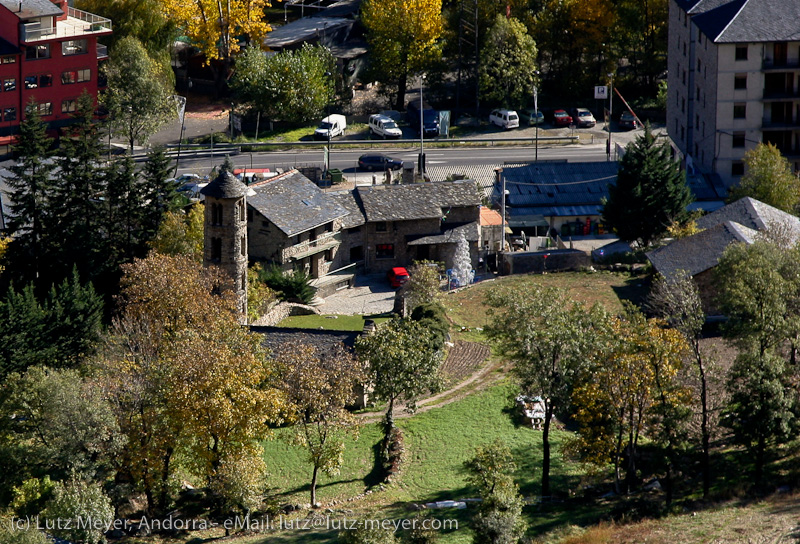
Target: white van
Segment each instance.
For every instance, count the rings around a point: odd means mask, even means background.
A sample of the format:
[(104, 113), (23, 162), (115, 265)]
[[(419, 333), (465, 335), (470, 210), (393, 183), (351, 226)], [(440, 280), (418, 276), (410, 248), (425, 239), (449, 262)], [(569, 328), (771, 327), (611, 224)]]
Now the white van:
[(402, 131), (393, 119), (387, 116), (379, 114), (372, 114), (369, 119), (369, 126), (371, 133), (384, 139), (391, 138), (402, 138)]
[(345, 116), (340, 114), (332, 114), (324, 118), (323, 118), (319, 126), (314, 133), (314, 139), (323, 140), (331, 139), (344, 134), (347, 125)]
[(490, 123), (494, 124), (502, 128), (506, 129), (519, 128), (519, 117), (516, 111), (503, 109), (492, 110), (489, 119)]

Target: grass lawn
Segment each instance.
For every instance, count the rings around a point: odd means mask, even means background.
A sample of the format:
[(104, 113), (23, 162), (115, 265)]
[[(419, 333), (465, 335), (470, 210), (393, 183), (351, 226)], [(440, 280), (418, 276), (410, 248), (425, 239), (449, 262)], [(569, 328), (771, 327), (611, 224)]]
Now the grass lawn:
[(385, 322), (391, 319), (387, 316), (369, 315), (364, 316), (360, 315), (307, 315), (303, 316), (290, 316), (281, 321), (278, 325), (279, 327), (328, 330), (349, 331), (363, 331), (365, 320), (372, 320), (377, 323)]
[[(622, 300), (629, 300), (635, 303), (641, 302), (648, 290), (647, 279), (642, 276), (632, 276), (627, 273), (621, 273), (601, 271), (593, 273), (573, 272), (505, 276), (476, 284), (467, 289), (450, 294), (444, 300), (450, 317), (456, 325), (470, 328), (485, 327), (489, 321), (484, 300), (486, 291), (499, 286), (522, 287), (530, 283), (534, 283), (566, 290), (572, 298), (588, 305), (599, 303), (606, 307), (609, 311), (616, 312), (622, 309)], [(554, 301), (561, 304), (564, 301)]]

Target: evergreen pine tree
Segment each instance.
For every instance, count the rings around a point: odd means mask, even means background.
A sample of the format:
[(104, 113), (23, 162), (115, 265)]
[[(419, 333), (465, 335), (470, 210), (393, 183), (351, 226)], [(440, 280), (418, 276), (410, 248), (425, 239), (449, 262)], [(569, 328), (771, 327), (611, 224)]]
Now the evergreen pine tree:
[(647, 123), (644, 134), (628, 145), (621, 161), (616, 183), (609, 186), (609, 197), (602, 210), (603, 221), (617, 233), (621, 239), (631, 242), (636, 241), (644, 248), (664, 234), (673, 222), (682, 223), (688, 218), (687, 205), (693, 201), (693, 196), (685, 181), (685, 176), (678, 162), (671, 159), (667, 142), (658, 143)]
[(43, 260), (48, 242), (47, 233), (52, 231), (48, 226), (47, 197), (54, 167), (50, 160), (52, 140), (46, 135), (46, 126), (42, 123), (36, 102), (32, 99), (26, 107), (25, 119), (21, 122), (18, 142), (14, 149), (18, 159), (9, 169), (13, 175), (4, 179), (10, 190), (10, 218), (7, 225), (8, 233), (15, 239), (9, 247), (7, 261), (9, 265), (3, 276), (8, 280), (15, 280), (21, 283), (35, 281), (39, 287)]
[(141, 173), (145, 198), (147, 205), (143, 218), (142, 230), (148, 240), (155, 236), (166, 212), (179, 210), (186, 199), (176, 191), (177, 185), (170, 175), (172, 168), (171, 161), (163, 147), (159, 146), (149, 151), (147, 160)]
[(62, 270), (68, 270), (77, 265), (82, 278), (89, 278), (97, 263), (100, 246), (98, 231), (100, 220), (100, 197), (104, 188), (104, 178), (101, 163), (102, 150), (98, 125), (94, 120), (94, 100), (85, 90), (78, 99), (76, 112), (73, 116), (75, 123), (69, 127), (61, 143), (60, 157), (58, 161), (60, 172), (54, 181), (53, 208), (59, 227), (57, 232), (60, 242), (53, 257)]

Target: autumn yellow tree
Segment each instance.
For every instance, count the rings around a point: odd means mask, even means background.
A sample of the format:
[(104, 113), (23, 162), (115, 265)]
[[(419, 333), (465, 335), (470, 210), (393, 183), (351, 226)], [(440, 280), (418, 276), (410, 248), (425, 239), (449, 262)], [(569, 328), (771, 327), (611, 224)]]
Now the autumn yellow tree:
[[(264, 18), (264, 9), (270, 6), (269, 0), (229, 0), (222, 2), (215, 0), (161, 0), (163, 10), (167, 17), (176, 22), (202, 51), (215, 74), (218, 82), (227, 76), (233, 58), (240, 48), (239, 43), (241, 36), (249, 43), (259, 43), (270, 29)], [(219, 61), (223, 69), (219, 71), (213, 61)]]
[(396, 109), (405, 110), (405, 98), (409, 77), (426, 71), (442, 54), (437, 41), (442, 33), (442, 0), (365, 0), (362, 6), (362, 21), (366, 28), (374, 70), (384, 84), (397, 86)]
[(356, 401), (356, 387), (366, 381), (365, 366), (340, 346), (328, 352), (321, 352), (312, 346), (303, 344), (286, 344), (276, 351), (275, 357), (281, 372), (281, 385), (287, 398), (289, 419), (295, 423), (295, 433), (289, 436), (290, 442), (305, 447), (312, 467), (311, 492), (311, 505), (317, 505), (316, 490), (319, 472), (332, 476), (337, 474), (342, 464), (346, 437), (357, 438), (360, 430), (359, 419), (345, 408)]
[(258, 456), (257, 441), (265, 437), (268, 422), (277, 422), (283, 410), (282, 393), (272, 385), (276, 377), (268, 363), (259, 337), (240, 327), (228, 279), (216, 268), (205, 269), (186, 255), (168, 256), (152, 252), (149, 257), (125, 266), (120, 299), (122, 310), (114, 325), (112, 338), (102, 363), (107, 395), (115, 409), (121, 430), (127, 436), (129, 446), (120, 461), (120, 471), (140, 485), (146, 494), (151, 512), (163, 512), (168, 507), (170, 482), (179, 465), (205, 484), (213, 482), (226, 467), (226, 460), (237, 459), (246, 451)]

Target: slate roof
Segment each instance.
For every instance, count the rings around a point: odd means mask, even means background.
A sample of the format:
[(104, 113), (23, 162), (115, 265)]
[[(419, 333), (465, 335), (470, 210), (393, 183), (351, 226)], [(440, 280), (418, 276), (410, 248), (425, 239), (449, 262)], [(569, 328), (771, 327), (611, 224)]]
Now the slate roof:
[(356, 339), (362, 334), (358, 331), (340, 331), (305, 329), (272, 327), (250, 326), (251, 331), (263, 335), (262, 345), (272, 350), (278, 349), (281, 345), (286, 344), (300, 343), (314, 346), (320, 352), (326, 353), (334, 350), (336, 346), (343, 344), (349, 351), (353, 351)]
[(359, 203), (357, 193), (351, 190), (330, 192), (326, 194), (340, 206), (348, 211), (349, 215), (345, 216), (342, 221), (342, 228), (347, 229), (357, 227), (365, 224), (366, 220)]
[(332, 17), (318, 16), (316, 17), (305, 17), (276, 28), (267, 34), (264, 40), (264, 44), (271, 49), (280, 49), (317, 38), (324, 33), (331, 33), (340, 28), (348, 27), (353, 25), (353, 19), (338, 17)]
[(287, 236), (293, 236), (346, 216), (349, 212), (296, 170), (248, 186), (255, 193), (246, 200), (248, 204), (275, 225)]
[(47, 16), (56, 16), (63, 15), (63, 11), (50, 0), (22, 0), (22, 9), (20, 12), (20, 0), (0, 0), (0, 5), (4, 6), (21, 20)]
[(367, 221), (391, 221), (442, 218), (442, 208), (476, 206), (480, 205), (481, 201), (480, 195), (476, 182), (472, 180), (459, 180), (459, 181), (388, 185), (362, 186), (356, 188), (362, 203)]
[(463, 234), (467, 241), (478, 241), (479, 237), (479, 226), (478, 222), (471, 222), (445, 231), (437, 235), (429, 235), (414, 239), (408, 242), (408, 246), (419, 245), (443, 244), (452, 243), (457, 243)]
[(672, 278), (678, 271), (683, 270), (693, 276), (710, 269), (716, 266), (726, 247), (733, 242), (753, 243), (758, 233), (755, 229), (748, 228), (731, 221), (724, 221), (692, 236), (675, 240), (669, 244), (646, 254), (656, 270), (668, 279)]
[(796, 239), (800, 239), (800, 219), (792, 215), (750, 197), (746, 197), (736, 201), (700, 218), (696, 222), (698, 228), (707, 229), (723, 221), (733, 221), (751, 229), (762, 231), (772, 226), (789, 229)]
[(704, 34), (717, 43), (735, 43), (785, 41), (800, 41), (800, 27), (797, 22), (800, 18), (800, 3), (795, 0), (677, 0), (678, 5), (692, 16), (692, 20)]
[(209, 196), (214, 198), (227, 199), (239, 198), (244, 195), (248, 194), (248, 187), (234, 176), (230, 172), (223, 170), (217, 177), (200, 190), (201, 195)]

